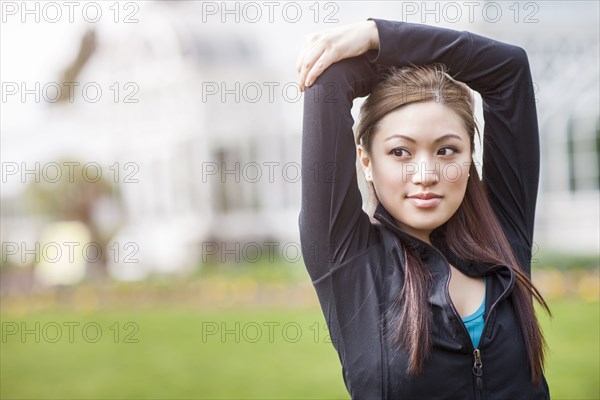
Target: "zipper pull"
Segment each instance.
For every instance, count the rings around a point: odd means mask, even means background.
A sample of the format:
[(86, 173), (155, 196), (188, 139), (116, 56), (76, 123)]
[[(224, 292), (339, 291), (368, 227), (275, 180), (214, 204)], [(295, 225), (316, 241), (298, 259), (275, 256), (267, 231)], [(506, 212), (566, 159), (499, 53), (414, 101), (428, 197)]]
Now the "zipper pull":
[(474, 349), (474, 360), (473, 373), (476, 377), (476, 384), (478, 389), (481, 390), (483, 385), (482, 378), (481, 379), (482, 373), (482, 366), (480, 350), (478, 349)]

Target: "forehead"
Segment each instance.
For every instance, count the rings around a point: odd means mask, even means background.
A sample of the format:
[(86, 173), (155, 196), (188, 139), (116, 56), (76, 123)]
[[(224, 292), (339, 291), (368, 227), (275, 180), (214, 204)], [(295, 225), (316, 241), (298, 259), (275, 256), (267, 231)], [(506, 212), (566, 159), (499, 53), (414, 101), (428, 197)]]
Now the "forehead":
[(397, 135), (409, 136), (417, 142), (431, 142), (443, 135), (452, 134), (459, 136), (462, 140), (469, 141), (469, 136), (463, 120), (456, 112), (446, 105), (437, 102), (429, 101), (431, 102), (414, 103), (406, 105), (386, 115), (379, 123), (377, 129), (377, 133), (373, 140), (377, 142), (404, 140)]

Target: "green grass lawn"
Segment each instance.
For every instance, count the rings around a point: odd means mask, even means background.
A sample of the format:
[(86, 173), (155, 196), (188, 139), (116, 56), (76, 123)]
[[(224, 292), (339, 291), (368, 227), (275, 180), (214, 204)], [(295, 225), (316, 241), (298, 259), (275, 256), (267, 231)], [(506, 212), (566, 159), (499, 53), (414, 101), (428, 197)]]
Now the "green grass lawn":
[(549, 351), (546, 369), (546, 376), (551, 392), (551, 398), (557, 400), (570, 399), (600, 399), (600, 302), (583, 302), (575, 300), (554, 300), (548, 302), (554, 317), (551, 321), (544, 312), (538, 311), (538, 315), (543, 326), (545, 336), (549, 346)]
[[(90, 314), (63, 312), (21, 316), (5, 313), (1, 314), (2, 336), (0, 359), (0, 398), (5, 399), (193, 399), (349, 399), (342, 378), (337, 355), (329, 342), (320, 308), (305, 309), (252, 309), (232, 311), (204, 312), (162, 309), (149, 311), (106, 311)], [(555, 315), (553, 320), (540, 316), (551, 349), (546, 374), (551, 389), (552, 399), (596, 399), (600, 398), (599, 379), (599, 304), (567, 300), (550, 302)], [(23, 327), (31, 331), (22, 338)], [(40, 342), (36, 344), (36, 331)]]

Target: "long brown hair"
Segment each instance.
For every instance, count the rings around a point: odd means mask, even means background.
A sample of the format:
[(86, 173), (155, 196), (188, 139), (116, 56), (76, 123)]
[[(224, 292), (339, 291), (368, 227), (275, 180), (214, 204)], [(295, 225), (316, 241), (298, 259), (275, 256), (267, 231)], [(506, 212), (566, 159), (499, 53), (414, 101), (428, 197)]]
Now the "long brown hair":
[[(527, 274), (521, 269), (510, 245), (491, 207), (484, 182), (480, 180), (474, 163), (471, 163), (465, 196), (455, 214), (443, 225), (446, 230), (446, 245), (457, 256), (466, 260), (506, 265), (515, 272), (516, 280), (511, 296), (518, 321), (525, 340), (531, 369), (531, 381), (535, 384), (539, 383), (543, 369), (547, 345), (537, 319), (531, 297), (535, 298), (548, 314), (552, 316), (549, 307)], [(357, 142), (369, 154), (372, 149), (372, 140), (379, 122), (385, 115), (407, 104), (418, 102), (436, 101), (448, 106), (461, 117), (470, 136), (471, 155), (474, 151), (474, 136), (479, 133), (473, 112), (473, 98), (467, 86), (451, 78), (443, 64), (435, 64), (427, 66), (416, 66), (390, 69), (387, 77), (377, 85), (361, 107), (357, 138)], [(427, 303), (428, 293), (431, 288), (431, 274), (420, 258), (403, 245), (406, 263), (403, 287), (388, 312), (390, 320), (387, 338), (397, 347), (404, 347), (409, 354), (407, 371), (412, 374), (419, 374), (431, 349)], [(378, 201), (372, 182), (367, 182), (372, 200)]]

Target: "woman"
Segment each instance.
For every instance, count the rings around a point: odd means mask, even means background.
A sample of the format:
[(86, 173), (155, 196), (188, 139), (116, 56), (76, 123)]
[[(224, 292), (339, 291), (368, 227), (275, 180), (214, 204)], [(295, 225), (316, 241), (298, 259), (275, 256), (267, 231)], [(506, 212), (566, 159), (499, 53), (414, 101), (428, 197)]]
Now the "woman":
[[(530, 279), (530, 261), (539, 171), (539, 143), (536, 111), (527, 54), (520, 48), (469, 33), (416, 24), (373, 19), (311, 35), (296, 64), (301, 88), (304, 92), (302, 204), (299, 222), (303, 256), (341, 362), (344, 380), (352, 399), (549, 399), (549, 390), (543, 371), (546, 345), (533, 308), (532, 295), (550, 315), (550, 310)], [(476, 127), (469, 87), (479, 92), (483, 98), (485, 124), (481, 181), (472, 157)], [(372, 217), (363, 211), (355, 166), (357, 153), (376, 206)], [(352, 99), (370, 95), (361, 109), (357, 145), (352, 141)]]

